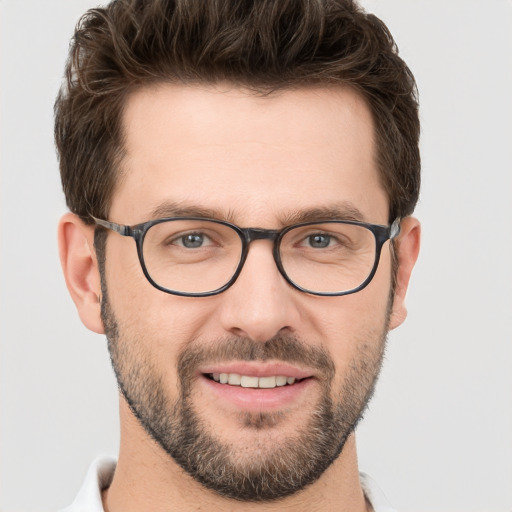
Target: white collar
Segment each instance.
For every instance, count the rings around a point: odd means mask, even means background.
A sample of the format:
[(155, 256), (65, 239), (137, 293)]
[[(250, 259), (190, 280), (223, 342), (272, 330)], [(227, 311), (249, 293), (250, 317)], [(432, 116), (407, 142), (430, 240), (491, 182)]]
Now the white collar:
[(101, 496), (101, 492), (110, 485), (113, 478), (117, 460), (110, 456), (100, 456), (95, 459), (89, 468), (84, 482), (78, 494), (72, 504), (68, 507), (59, 512), (104, 512)]
[(373, 479), (368, 475), (362, 472), (359, 473), (360, 481), (361, 485), (364, 493), (367, 499), (371, 504), (375, 512), (397, 512), (389, 503), (386, 497), (382, 491)]

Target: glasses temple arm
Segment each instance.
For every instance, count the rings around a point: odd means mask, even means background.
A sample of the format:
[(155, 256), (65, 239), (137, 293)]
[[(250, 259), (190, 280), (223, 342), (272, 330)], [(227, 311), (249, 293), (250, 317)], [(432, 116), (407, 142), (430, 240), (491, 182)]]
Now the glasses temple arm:
[(120, 234), (123, 236), (130, 236), (131, 234), (130, 226), (120, 225), (112, 222), (97, 218), (91, 215), (92, 218), (95, 222), (98, 225), (111, 230)]
[(393, 222), (390, 227), (389, 237), (390, 239), (391, 240), (397, 237), (400, 233), (400, 224), (401, 220), (398, 216)]

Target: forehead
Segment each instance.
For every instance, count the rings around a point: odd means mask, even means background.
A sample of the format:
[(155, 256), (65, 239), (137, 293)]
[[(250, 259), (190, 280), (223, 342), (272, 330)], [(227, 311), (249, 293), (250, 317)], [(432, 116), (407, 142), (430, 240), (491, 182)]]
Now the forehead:
[(374, 157), (374, 131), (371, 113), (361, 96), (349, 88), (335, 87), (313, 87), (281, 91), (264, 96), (228, 85), (206, 86), (191, 86), (167, 84), (138, 91), (128, 99), (124, 113), (125, 156), (122, 165), (122, 172), (113, 197), (111, 216), (126, 223), (145, 221), (168, 204), (219, 212), (219, 216), (241, 223), (274, 224), (276, 218), (293, 216), (296, 210), (321, 208), (343, 204), (353, 205), (369, 221), (378, 221), (371, 216), (383, 214), (387, 222), (387, 199), (379, 180)]

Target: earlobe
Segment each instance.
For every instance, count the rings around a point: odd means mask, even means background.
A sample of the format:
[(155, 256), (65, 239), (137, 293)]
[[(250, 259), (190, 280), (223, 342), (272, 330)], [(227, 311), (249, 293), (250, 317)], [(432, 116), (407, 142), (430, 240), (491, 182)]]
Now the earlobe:
[(94, 237), (94, 228), (85, 224), (79, 217), (72, 213), (68, 213), (62, 217), (59, 223), (58, 232), (59, 250), (61, 263), (67, 287), (76, 306), (80, 317), (85, 326), (96, 333), (103, 334), (104, 330), (101, 318), (101, 306), (100, 302), (101, 292), (101, 282), (93, 243)]
[(418, 257), (420, 246), (420, 236), (421, 230), (419, 221), (413, 217), (407, 217), (401, 221), (401, 231), (399, 236), (395, 243), (395, 254), (398, 261), (398, 267), (396, 277), (396, 281), (395, 294), (391, 313), (389, 329), (394, 329), (403, 323), (407, 315), (407, 310), (405, 304), (405, 299), (411, 274)]

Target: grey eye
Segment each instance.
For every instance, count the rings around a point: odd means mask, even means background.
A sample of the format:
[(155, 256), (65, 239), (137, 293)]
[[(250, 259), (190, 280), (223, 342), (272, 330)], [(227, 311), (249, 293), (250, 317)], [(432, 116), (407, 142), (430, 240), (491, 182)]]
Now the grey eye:
[(191, 233), (181, 237), (178, 241), (178, 245), (181, 245), (186, 248), (198, 248), (204, 245), (205, 240), (205, 236), (203, 234)]
[(307, 239), (309, 245), (313, 248), (325, 248), (329, 246), (331, 242), (331, 236), (323, 234), (313, 234), (315, 235), (310, 235)]

